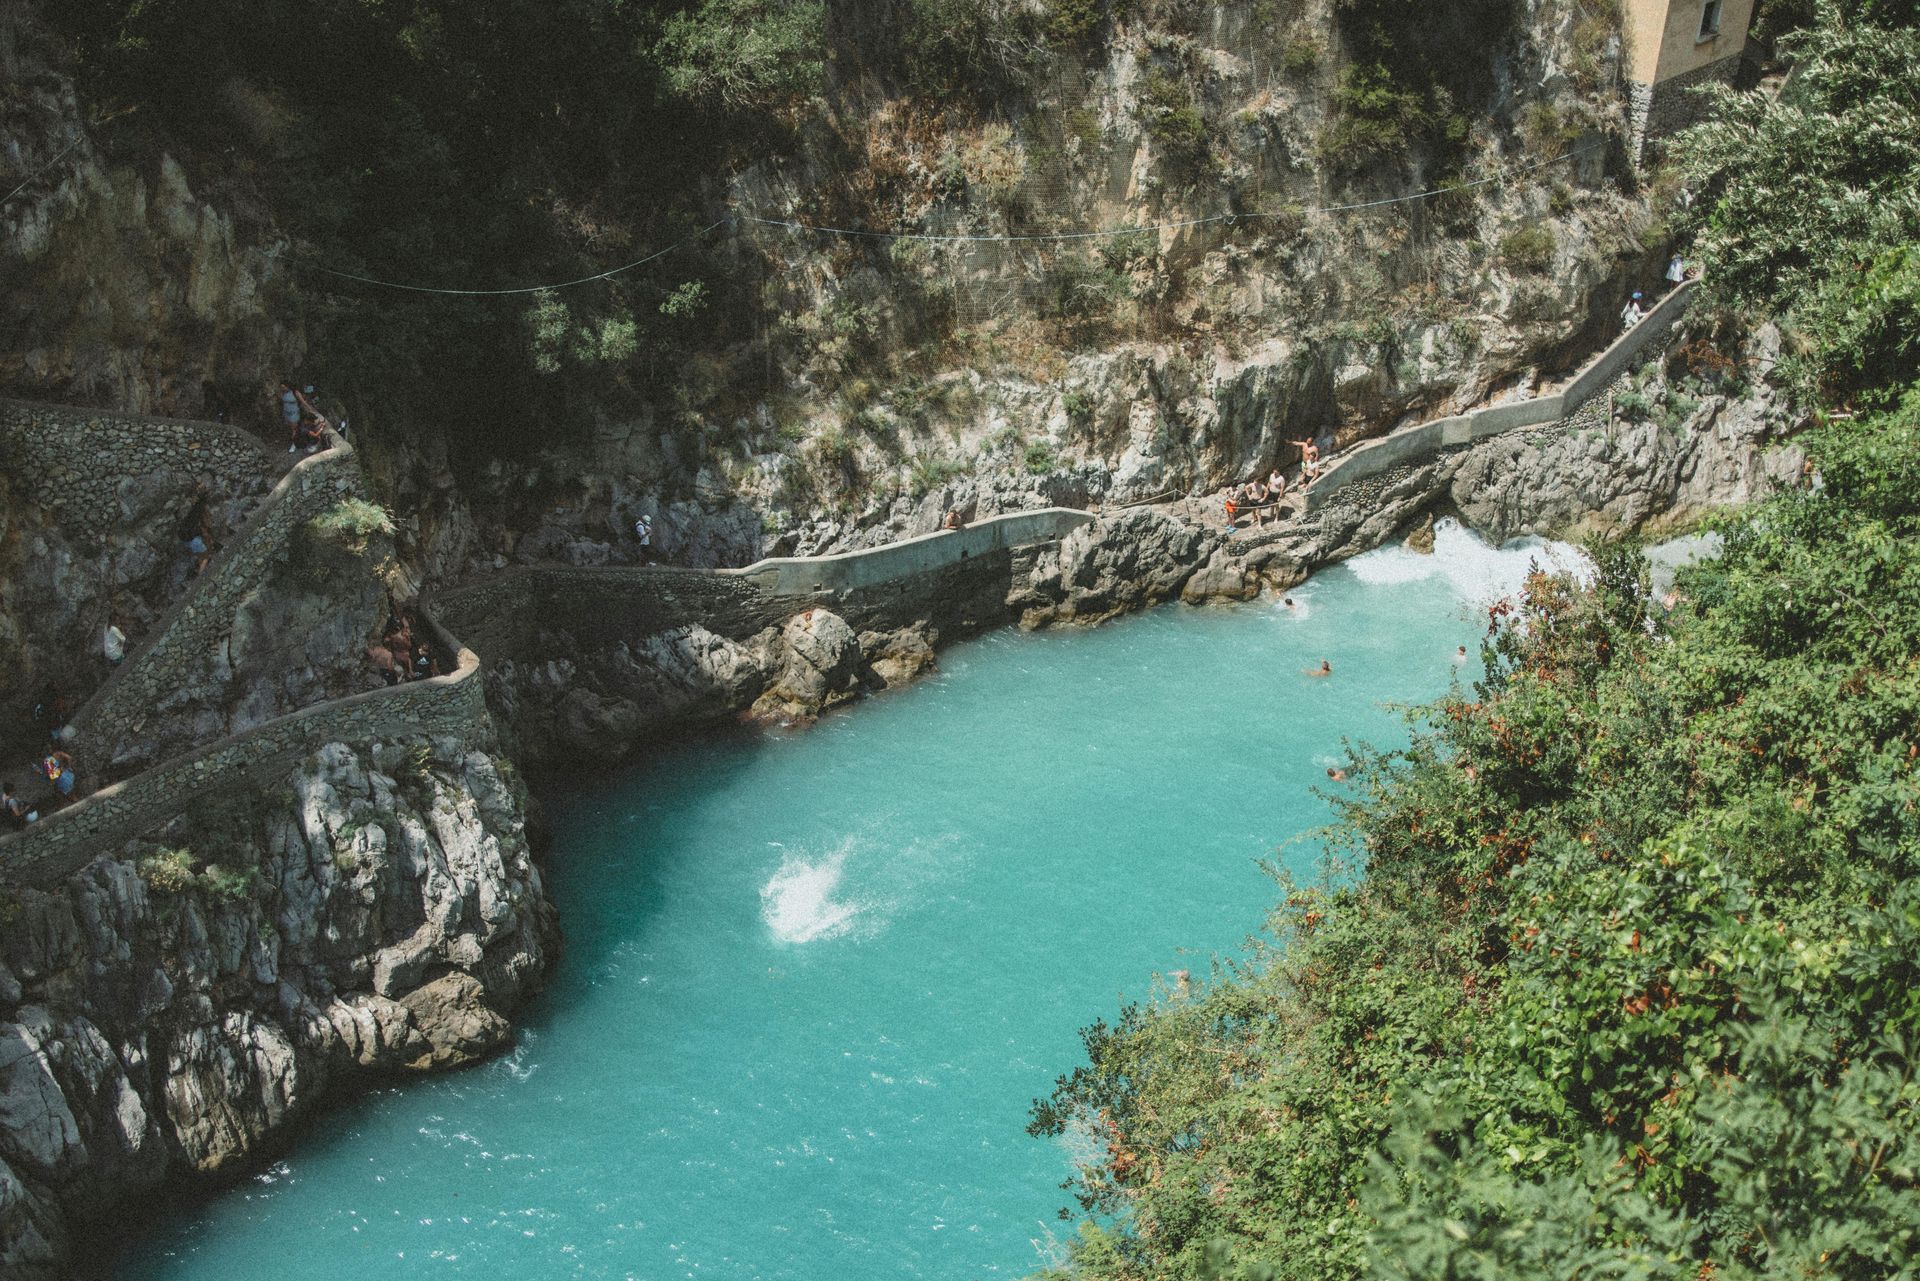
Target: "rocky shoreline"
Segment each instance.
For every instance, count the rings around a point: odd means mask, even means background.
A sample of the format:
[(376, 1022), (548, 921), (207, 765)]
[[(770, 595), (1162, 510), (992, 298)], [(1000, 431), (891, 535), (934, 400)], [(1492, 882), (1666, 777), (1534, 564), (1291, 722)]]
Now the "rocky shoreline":
[(611, 760), (701, 722), (733, 717), (793, 725), (935, 670), (940, 647), (996, 627), (1088, 626), (1165, 601), (1247, 600), (1451, 514), (1496, 540), (1523, 534), (1668, 532), (1797, 475), (1799, 451), (1780, 445), (1789, 425), (1765, 397), (1714, 397), (1677, 423), (1608, 423), (1601, 400), (1554, 427), (1509, 433), (1340, 488), (1306, 514), (1228, 533), (1211, 499), (1106, 512), (1059, 538), (981, 559), (955, 578), (881, 608), (811, 606), (737, 638), (716, 615), (605, 641), (543, 619), (526, 631), (527, 653), (488, 655), (486, 683), (499, 746), (427, 737), (325, 747), (296, 769), (286, 790), (234, 811), (197, 812), (114, 858), (101, 858), (53, 891), (8, 891), (0, 972), (0, 1264), (10, 1278), (59, 1278), (105, 1224), (123, 1222), (127, 1205), (250, 1170), (352, 1083), (475, 1062), (512, 1042), (511, 1014), (536, 988), (558, 951), (558, 930), (526, 832), (529, 799), (506, 760), (540, 761), (563, 746), (572, 759)]

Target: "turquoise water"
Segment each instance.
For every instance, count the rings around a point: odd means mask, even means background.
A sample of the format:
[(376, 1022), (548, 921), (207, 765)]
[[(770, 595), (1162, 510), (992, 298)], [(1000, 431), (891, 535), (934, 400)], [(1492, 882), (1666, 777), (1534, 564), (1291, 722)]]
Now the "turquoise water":
[[(1484, 615), (1472, 603), (1515, 585), (1528, 553), (1491, 551), (1444, 527), (1437, 557), (1377, 552), (1295, 589), (1296, 610), (1268, 600), (1230, 609), (1165, 609), (1090, 632), (996, 635), (946, 652), (940, 676), (799, 733), (720, 736), (666, 753), (551, 802), (558, 836), (552, 878), (569, 950), (511, 1056), (466, 1073), (380, 1092), (335, 1114), (272, 1171), (161, 1227), (121, 1263), (117, 1276), (202, 1281), (391, 1277), (884, 1279), (1020, 1277), (1050, 1259), (1076, 1143), (1027, 1137), (1027, 1105), (1081, 1058), (1077, 1029), (1178, 968), (1204, 975), (1210, 954), (1236, 951), (1275, 897), (1262, 858), (1312, 875), (1320, 850), (1298, 836), (1328, 819), (1325, 767), (1340, 760), (1342, 736), (1397, 743), (1406, 731), (1385, 702), (1431, 699), (1456, 676), (1455, 646), (1475, 647)], [(1301, 675), (1324, 656), (1335, 668), (1326, 680)]]

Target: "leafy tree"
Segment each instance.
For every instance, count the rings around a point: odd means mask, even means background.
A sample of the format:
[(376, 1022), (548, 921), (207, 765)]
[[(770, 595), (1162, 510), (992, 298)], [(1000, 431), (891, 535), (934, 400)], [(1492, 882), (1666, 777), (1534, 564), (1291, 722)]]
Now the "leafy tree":
[(1794, 61), (1794, 71), (1778, 95), (1711, 86), (1712, 117), (1675, 141), (1674, 152), (1683, 172), (1699, 191), (1712, 193), (1684, 216), (1698, 232), (1701, 252), (1709, 267), (1708, 287), (1725, 303), (1775, 316), (1803, 332), (1808, 349), (1789, 366), (1802, 394), (1845, 398), (1871, 388), (1898, 389), (1920, 338), (1920, 272), (1914, 267), (1913, 246), (1920, 238), (1920, 30), (1846, 19), (1838, 7), (1823, 3), (1813, 26), (1781, 38), (1780, 50)]

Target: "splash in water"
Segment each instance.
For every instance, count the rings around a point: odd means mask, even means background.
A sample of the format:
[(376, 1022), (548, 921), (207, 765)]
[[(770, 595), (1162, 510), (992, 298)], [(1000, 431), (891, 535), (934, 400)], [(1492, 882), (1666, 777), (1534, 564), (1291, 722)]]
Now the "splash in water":
[(1534, 568), (1584, 577), (1592, 571), (1584, 554), (1572, 544), (1530, 537), (1511, 540), (1497, 547), (1486, 544), (1452, 518), (1443, 518), (1434, 524), (1434, 552), (1421, 554), (1395, 544), (1363, 554), (1346, 563), (1359, 582), (1375, 586), (1416, 582), (1432, 578), (1443, 578), (1456, 593), (1469, 602), (1486, 603), (1518, 592)]
[(813, 861), (789, 854), (761, 890), (762, 917), (774, 937), (784, 943), (801, 944), (842, 936), (850, 930), (863, 907), (836, 899), (852, 847), (850, 839), (828, 856)]

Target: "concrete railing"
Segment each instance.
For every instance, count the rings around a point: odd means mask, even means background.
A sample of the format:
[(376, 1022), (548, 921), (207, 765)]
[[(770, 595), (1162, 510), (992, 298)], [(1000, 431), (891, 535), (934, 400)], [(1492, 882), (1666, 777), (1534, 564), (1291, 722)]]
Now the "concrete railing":
[(1698, 284), (1697, 280), (1680, 284), (1557, 392), (1527, 400), (1492, 405), (1460, 415), (1428, 421), (1361, 444), (1333, 460), (1306, 494), (1306, 510), (1315, 511), (1335, 488), (1429, 457), (1445, 449), (1468, 444), (1509, 431), (1554, 422), (1567, 416), (1612, 381), (1682, 317)]
[(869, 549), (818, 557), (769, 558), (743, 568), (714, 570), (716, 575), (745, 579), (773, 595), (795, 595), (844, 591), (883, 584), (906, 576), (930, 572), (973, 557), (1054, 540), (1095, 518), (1090, 512), (1067, 508), (1047, 508), (985, 518), (958, 530), (942, 530)]

